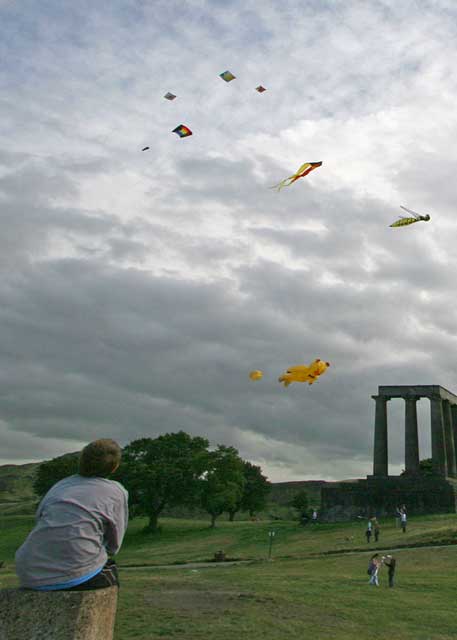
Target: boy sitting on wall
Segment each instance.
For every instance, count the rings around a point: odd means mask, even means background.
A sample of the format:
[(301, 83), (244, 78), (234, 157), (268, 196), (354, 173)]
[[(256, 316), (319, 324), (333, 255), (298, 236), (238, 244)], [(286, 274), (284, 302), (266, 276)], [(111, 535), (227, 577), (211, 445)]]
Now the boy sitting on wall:
[(119, 467), (121, 459), (121, 447), (112, 439), (101, 439), (90, 443), (81, 452), (79, 462), (79, 473), (68, 477), (56, 483), (45, 495), (38, 507), (36, 515), (36, 525), (16, 553), (16, 571), (22, 589), (28, 589), (48, 591), (55, 590), (79, 590), (96, 589), (119, 585), (117, 569), (114, 561), (108, 559), (108, 553), (114, 555), (119, 551), (128, 523), (128, 493), (120, 483), (106, 478)]

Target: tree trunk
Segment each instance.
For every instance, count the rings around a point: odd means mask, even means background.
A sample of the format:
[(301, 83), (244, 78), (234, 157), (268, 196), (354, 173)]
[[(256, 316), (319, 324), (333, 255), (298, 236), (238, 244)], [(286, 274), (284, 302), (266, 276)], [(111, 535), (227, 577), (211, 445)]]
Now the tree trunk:
[(153, 512), (148, 514), (149, 516), (149, 522), (147, 526), (147, 530), (155, 533), (158, 529), (158, 521), (159, 513), (157, 512)]
[(213, 514), (211, 514), (211, 528), (214, 528), (215, 526), (217, 515)]
[(233, 511), (230, 511), (229, 514), (229, 521), (232, 522), (234, 521), (235, 513), (237, 512)]

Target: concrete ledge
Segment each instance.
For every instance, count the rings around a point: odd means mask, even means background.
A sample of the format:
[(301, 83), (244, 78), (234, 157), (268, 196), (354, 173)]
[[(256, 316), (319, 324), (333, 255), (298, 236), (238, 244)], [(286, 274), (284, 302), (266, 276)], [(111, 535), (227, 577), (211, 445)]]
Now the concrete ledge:
[(0, 589), (0, 640), (112, 640), (117, 607), (118, 587), (84, 591), (57, 591), (49, 592), (23, 591), (16, 589)]

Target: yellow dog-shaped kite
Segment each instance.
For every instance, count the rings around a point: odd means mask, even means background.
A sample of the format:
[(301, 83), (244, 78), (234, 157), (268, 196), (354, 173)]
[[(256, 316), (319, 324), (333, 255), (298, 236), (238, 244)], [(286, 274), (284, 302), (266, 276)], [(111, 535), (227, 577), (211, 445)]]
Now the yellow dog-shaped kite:
[(278, 381), (284, 384), (285, 387), (289, 386), (292, 382), (307, 382), (311, 386), (318, 378), (318, 377), (324, 373), (331, 364), (328, 362), (324, 362), (319, 359), (317, 359), (308, 366), (306, 365), (298, 365), (291, 367), (283, 374), (279, 377)]

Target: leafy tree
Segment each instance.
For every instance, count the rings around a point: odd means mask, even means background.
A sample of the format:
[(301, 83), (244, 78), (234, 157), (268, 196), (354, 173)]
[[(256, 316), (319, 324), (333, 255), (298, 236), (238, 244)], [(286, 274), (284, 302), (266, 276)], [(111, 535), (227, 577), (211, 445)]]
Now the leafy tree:
[(38, 467), (35, 479), (33, 483), (33, 488), (36, 494), (41, 498), (48, 492), (51, 487), (59, 481), (67, 477), (78, 473), (79, 452), (64, 455), (42, 463)]
[(208, 452), (207, 459), (207, 469), (201, 484), (201, 505), (211, 516), (211, 527), (215, 527), (216, 519), (224, 512), (233, 510), (241, 500), (245, 482), (243, 470), (243, 462), (235, 448), (219, 445), (216, 451)]
[(262, 475), (260, 467), (252, 464), (248, 461), (243, 461), (243, 473), (245, 482), (242, 496), (238, 502), (229, 512), (229, 519), (233, 522), (235, 514), (240, 510), (248, 511), (251, 518), (256, 511), (264, 509), (266, 505), (266, 498), (271, 489), (271, 485), (268, 481), (266, 477)]
[(308, 510), (309, 506), (308, 496), (306, 491), (302, 490), (295, 495), (289, 504), (298, 511), (300, 522), (306, 514)]
[(158, 518), (165, 507), (184, 505), (191, 506), (197, 503), (200, 479), (206, 468), (208, 441), (200, 437), (192, 437), (184, 432), (161, 435), (157, 439), (145, 438), (134, 441), (124, 448), (121, 465), (112, 478), (121, 481), (129, 492), (129, 501), (137, 514), (145, 514), (150, 519), (146, 529), (155, 532), (158, 527)]
[[(419, 461), (419, 473), (424, 476), (432, 476), (436, 475), (436, 471), (433, 466), (432, 458), (424, 459)], [(406, 471), (404, 469), (400, 475), (402, 476), (406, 475)]]

